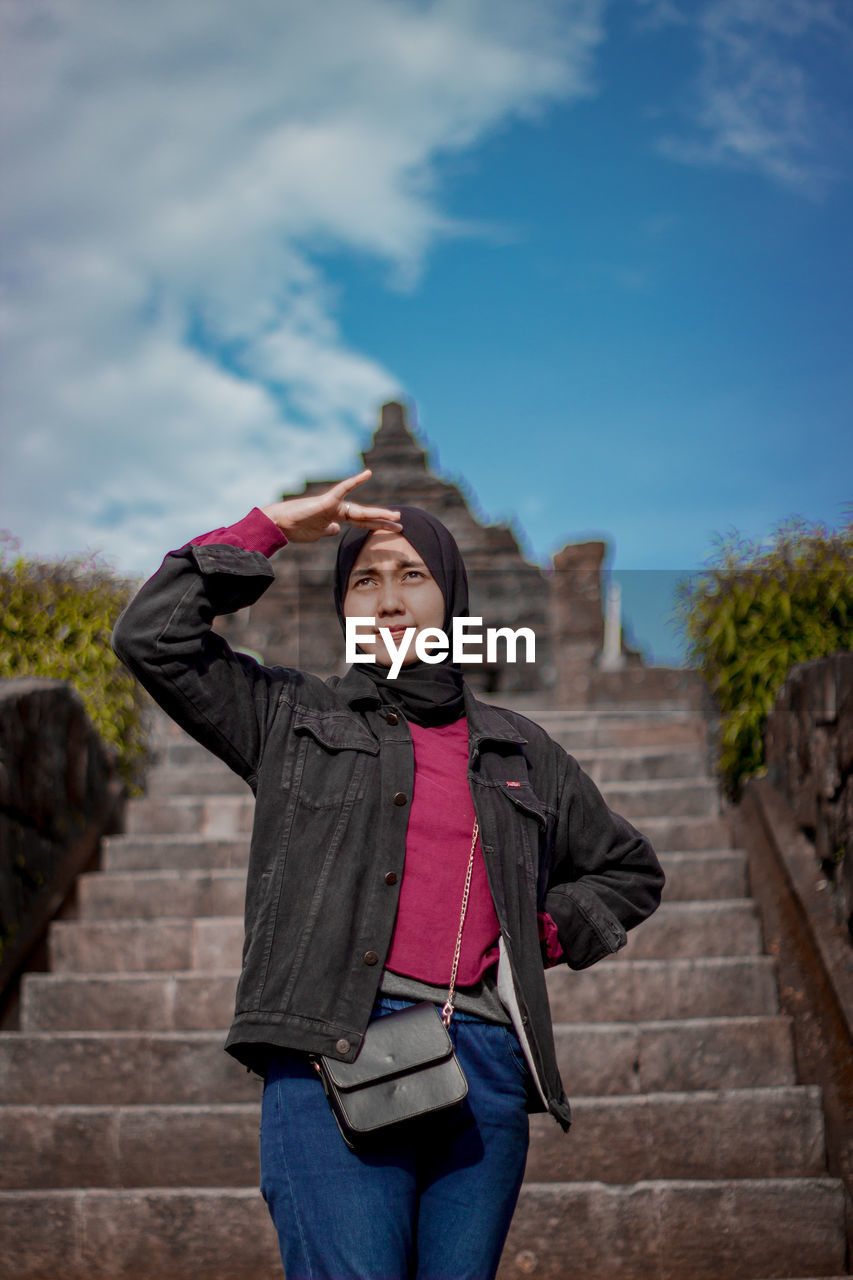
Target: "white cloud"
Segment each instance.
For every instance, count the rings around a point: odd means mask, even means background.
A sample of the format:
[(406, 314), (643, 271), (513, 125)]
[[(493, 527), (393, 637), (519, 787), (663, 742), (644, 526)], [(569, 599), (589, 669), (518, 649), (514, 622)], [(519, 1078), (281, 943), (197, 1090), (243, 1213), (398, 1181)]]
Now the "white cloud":
[(834, 154), (843, 147), (845, 126), (827, 105), (823, 89), (811, 71), (811, 57), (817, 49), (825, 60), (838, 56), (847, 61), (853, 44), (853, 28), (837, 0), (708, 0), (699, 10), (651, 0), (639, 0), (644, 12), (651, 7), (656, 25), (693, 20), (699, 46), (701, 67), (694, 87), (693, 128), (685, 134), (669, 135), (661, 140), (661, 150), (672, 158), (686, 163), (719, 165), (752, 170), (807, 194), (820, 196), (837, 174)]
[(373, 256), (388, 265), (389, 278), (412, 281), (435, 238), (463, 231), (442, 207), (434, 163), (443, 153), (471, 147), (513, 115), (531, 116), (552, 101), (588, 93), (603, 0), (364, 0), (185, 0), (123, 4), (110, 0), (9, 0), (0, 11), (0, 37), (7, 51), (5, 81), (6, 155), (1, 231), (7, 252), (2, 311), (6, 362), (1, 522), (23, 537), (25, 548), (51, 554), (99, 544), (126, 567), (148, 567), (158, 551), (199, 529), (232, 517), (307, 473), (338, 470), (381, 399), (400, 390), (392, 373), (368, 355), (350, 348), (335, 319), (335, 294), (317, 265), (316, 250), (330, 247)]

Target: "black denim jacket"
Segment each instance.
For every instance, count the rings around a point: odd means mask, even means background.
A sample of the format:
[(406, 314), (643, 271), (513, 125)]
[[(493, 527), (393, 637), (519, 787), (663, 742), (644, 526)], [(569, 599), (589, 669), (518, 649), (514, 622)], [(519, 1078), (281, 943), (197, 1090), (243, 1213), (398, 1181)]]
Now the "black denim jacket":
[[(411, 737), (404, 716), (382, 706), (375, 685), (357, 668), (326, 682), (301, 670), (264, 667), (232, 650), (210, 627), (215, 618), (256, 602), (275, 575), (264, 555), (217, 543), (172, 552), (119, 618), (113, 637), (114, 650), (169, 715), (247, 781), (257, 797), (246, 893), (243, 963), (226, 1049), (244, 1064), (260, 1070), (272, 1045), (354, 1060), (366, 1028), (390, 944), (402, 875), (414, 767)], [(566, 960), (573, 969), (584, 968), (624, 946), (627, 931), (656, 910), (665, 877), (647, 839), (608, 808), (593, 782), (541, 728), (520, 715), (480, 702), (465, 689), (470, 744), (469, 777), (489, 883), (501, 930), (500, 992), (511, 1013), (539, 1089), (533, 1109), (547, 1109), (567, 1128), (571, 1116), (558, 1073), (538, 934), (537, 911), (546, 910), (555, 921)]]

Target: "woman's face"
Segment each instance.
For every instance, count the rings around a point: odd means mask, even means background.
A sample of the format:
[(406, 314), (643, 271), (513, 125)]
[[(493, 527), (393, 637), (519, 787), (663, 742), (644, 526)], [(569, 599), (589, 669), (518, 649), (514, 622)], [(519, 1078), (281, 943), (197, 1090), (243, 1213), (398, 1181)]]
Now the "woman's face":
[[(416, 629), (402, 665), (416, 662), (415, 641), (419, 633), (428, 628), (443, 628), (446, 606), (441, 590), (419, 554), (401, 534), (374, 530), (363, 544), (349, 577), (342, 608), (345, 617), (372, 617), (375, 621), (373, 639), (358, 644), (365, 653), (374, 653), (380, 666), (391, 666), (393, 659), (378, 631), (381, 626), (389, 629), (395, 645), (399, 646), (407, 627)], [(371, 632), (369, 628), (358, 628), (361, 634)]]

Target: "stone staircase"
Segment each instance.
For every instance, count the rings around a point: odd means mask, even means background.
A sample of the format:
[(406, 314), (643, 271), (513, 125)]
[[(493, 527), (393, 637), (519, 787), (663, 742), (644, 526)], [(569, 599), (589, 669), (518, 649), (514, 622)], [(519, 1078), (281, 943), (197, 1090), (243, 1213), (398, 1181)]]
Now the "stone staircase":
[[(576, 1119), (568, 1138), (549, 1117), (534, 1116), (527, 1178), (501, 1267), (501, 1280), (530, 1276), (548, 1280), (735, 1280), (838, 1276), (845, 1271), (844, 1190), (826, 1173), (821, 1091), (797, 1083), (790, 1019), (779, 1015), (775, 961), (763, 952), (759, 919), (749, 895), (745, 853), (733, 848), (706, 761), (705, 724), (690, 708), (674, 703), (533, 713), (593, 774), (612, 804), (652, 836), (669, 878), (664, 905), (616, 957), (579, 974), (560, 968), (549, 973), (559, 1058)], [(18, 1280), (263, 1280), (281, 1275), (273, 1231), (257, 1188), (257, 1128), (261, 1084), (221, 1052), (239, 965), (251, 798), (243, 783), (164, 721), (147, 798), (131, 803), (127, 834), (107, 840), (100, 871), (80, 878), (76, 915), (53, 922), (49, 941), (51, 969), (23, 979), (20, 1031), (0, 1034), (0, 1275)]]

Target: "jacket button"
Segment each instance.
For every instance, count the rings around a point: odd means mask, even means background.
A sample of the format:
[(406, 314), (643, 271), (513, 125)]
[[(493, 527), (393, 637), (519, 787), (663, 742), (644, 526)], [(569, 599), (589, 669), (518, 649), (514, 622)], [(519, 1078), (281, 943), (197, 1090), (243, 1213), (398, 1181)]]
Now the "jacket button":
[(335, 1048), (337, 1052), (344, 1054), (348, 1052), (351, 1046), (349, 1040), (345, 1038), (339, 1038), (336, 1043)]
[(391, 711), (386, 714), (386, 721), (389, 725), (393, 726), (398, 724), (399, 720), (399, 715), (395, 712)]
[(390, 886), (395, 884), (398, 878), (396, 873), (391, 872), (386, 873), (384, 878), (386, 884)]
[(394, 797), (394, 804), (398, 806), (406, 805), (407, 801), (407, 797), (406, 794), (402, 792), (397, 792)]
[(378, 956), (375, 951), (369, 950), (363, 955), (363, 960), (366, 965), (374, 965), (378, 963)]

